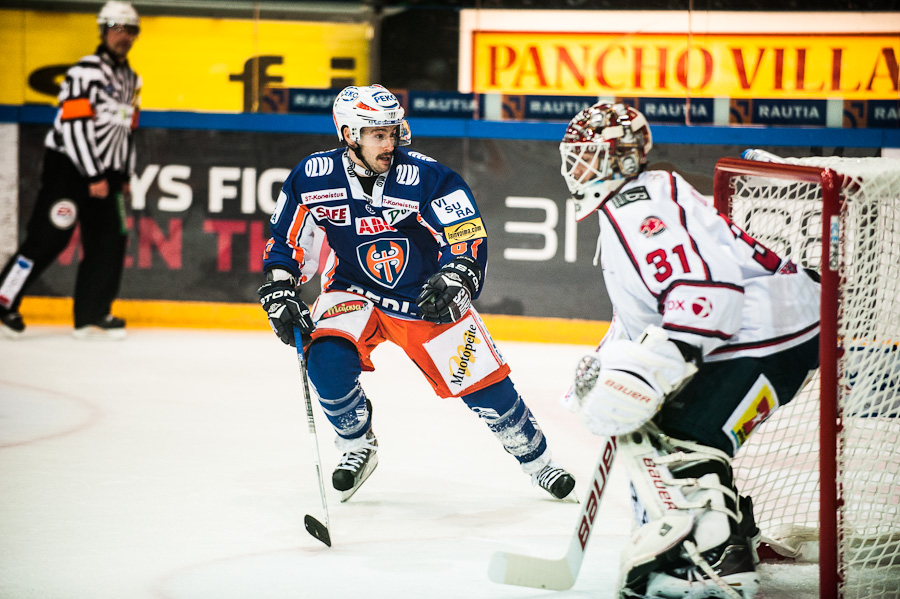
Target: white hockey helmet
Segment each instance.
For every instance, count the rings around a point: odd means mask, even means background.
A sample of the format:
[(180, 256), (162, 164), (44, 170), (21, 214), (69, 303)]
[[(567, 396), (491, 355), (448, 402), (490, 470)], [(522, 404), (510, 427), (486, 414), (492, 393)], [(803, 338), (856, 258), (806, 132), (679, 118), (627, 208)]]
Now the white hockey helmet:
[(647, 154), (652, 147), (652, 138), (646, 118), (636, 109), (621, 103), (599, 102), (580, 112), (570, 121), (559, 147), (562, 161), (561, 173), (576, 202), (576, 217), (579, 221), (597, 208), (629, 179), (638, 176), (647, 163)]
[(140, 19), (138, 13), (129, 2), (124, 2), (111, 0), (105, 3), (98, 14), (97, 21), (100, 28), (117, 25), (139, 27), (140, 23)]
[(333, 104), (333, 115), (338, 137), (343, 142), (343, 127), (350, 128), (350, 139), (356, 143), (360, 143), (362, 127), (390, 126), (398, 125), (396, 145), (401, 146), (409, 145), (411, 138), (409, 126), (404, 117), (405, 112), (395, 95), (378, 83), (368, 86), (348, 86), (339, 93)]

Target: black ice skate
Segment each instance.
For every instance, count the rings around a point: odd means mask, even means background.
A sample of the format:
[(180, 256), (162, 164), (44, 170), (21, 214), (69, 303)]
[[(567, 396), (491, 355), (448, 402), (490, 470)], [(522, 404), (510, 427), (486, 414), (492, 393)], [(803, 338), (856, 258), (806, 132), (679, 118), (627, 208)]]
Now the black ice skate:
[(96, 323), (76, 328), (72, 335), (76, 338), (81, 339), (116, 340), (120, 340), (126, 338), (125, 325), (125, 320), (111, 315), (107, 315)]
[(735, 597), (722, 587), (727, 587), (743, 599), (751, 599), (756, 595), (759, 580), (754, 568), (754, 557), (745, 537), (733, 535), (726, 542), (719, 546), (699, 554), (700, 559), (706, 562), (718, 580), (714, 580), (706, 571), (685, 554), (681, 556), (680, 564), (675, 564), (664, 571), (651, 573), (648, 578), (645, 596), (673, 599), (728, 598)]
[(540, 487), (545, 490), (557, 499), (564, 500), (572, 493), (576, 482), (572, 476), (555, 462), (551, 460), (545, 467), (532, 475), (532, 483)]
[(0, 331), (6, 336), (10, 338), (17, 338), (22, 335), (25, 329), (25, 325), (21, 315), (17, 312), (0, 308)]
[(348, 451), (343, 454), (340, 462), (334, 471), (332, 477), (333, 488), (341, 492), (341, 502), (347, 501), (367, 479), (377, 466), (378, 462), (377, 452), (378, 444), (376, 437), (370, 428), (366, 435), (360, 439), (359, 446)]

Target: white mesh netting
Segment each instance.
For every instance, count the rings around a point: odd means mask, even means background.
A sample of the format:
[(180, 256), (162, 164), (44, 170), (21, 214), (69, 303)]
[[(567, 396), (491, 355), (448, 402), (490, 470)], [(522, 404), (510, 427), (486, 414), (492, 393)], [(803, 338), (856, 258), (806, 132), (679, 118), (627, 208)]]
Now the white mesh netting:
[[(822, 365), (838, 369), (838, 408), (842, 429), (838, 433), (838, 485), (843, 507), (838, 510), (839, 567), (843, 580), (841, 591), (843, 597), (876, 598), (900, 597), (900, 350), (900, 159), (788, 158), (790, 164), (830, 168), (843, 175), (838, 337), (843, 356), (837, 365)], [(757, 519), (764, 535), (797, 549), (800, 559), (817, 557), (819, 494), (818, 454), (818, 374), (792, 402), (780, 409), (753, 434), (734, 462), (740, 492), (753, 498)], [(817, 184), (764, 177), (737, 176), (731, 179), (733, 221), (770, 249), (808, 268), (820, 270), (822, 254), (821, 189)]]

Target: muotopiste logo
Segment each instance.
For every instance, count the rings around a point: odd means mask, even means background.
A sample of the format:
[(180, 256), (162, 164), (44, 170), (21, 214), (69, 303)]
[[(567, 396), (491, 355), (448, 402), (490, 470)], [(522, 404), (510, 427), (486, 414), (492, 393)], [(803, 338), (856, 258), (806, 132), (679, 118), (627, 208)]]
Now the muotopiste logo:
[(450, 362), (451, 378), (451, 382), (457, 385), (461, 385), (466, 377), (471, 375), (469, 368), (470, 364), (475, 363), (477, 350), (476, 345), (480, 344), (481, 340), (476, 336), (477, 330), (475, 324), (470, 324), (468, 328), (463, 332), (463, 344), (458, 346), (456, 356), (451, 357)]

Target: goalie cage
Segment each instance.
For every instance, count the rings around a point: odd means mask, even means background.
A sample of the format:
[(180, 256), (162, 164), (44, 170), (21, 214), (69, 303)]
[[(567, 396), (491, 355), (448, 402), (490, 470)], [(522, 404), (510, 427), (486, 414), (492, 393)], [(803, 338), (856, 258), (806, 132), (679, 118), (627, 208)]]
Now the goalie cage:
[(753, 498), (756, 517), (764, 537), (780, 548), (779, 553), (800, 560), (815, 560), (818, 553), (820, 598), (900, 598), (900, 317), (900, 160), (881, 158), (786, 158), (782, 164), (723, 158), (717, 163), (714, 184), (715, 207), (767, 248), (821, 274), (822, 294), (819, 371), (792, 402), (778, 410), (751, 435), (733, 463), (740, 492)]

